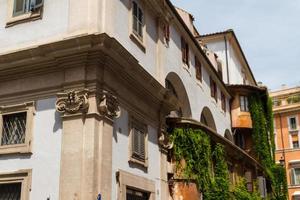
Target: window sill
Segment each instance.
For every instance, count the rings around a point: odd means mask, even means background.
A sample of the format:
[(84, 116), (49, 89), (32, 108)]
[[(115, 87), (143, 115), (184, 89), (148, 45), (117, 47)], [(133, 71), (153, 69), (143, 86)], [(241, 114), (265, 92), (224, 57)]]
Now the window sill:
[(23, 14), (22, 15), (9, 18), (6, 24), (6, 28), (11, 27), (15, 25), (28, 22), (37, 20), (42, 19), (42, 11), (40, 8), (39, 10), (35, 12), (31, 12)]
[(30, 154), (32, 153), (31, 148), (30, 142), (27, 144), (22, 144), (10, 145), (0, 146), (0, 155), (13, 154)]
[(144, 45), (142, 40), (139, 38), (133, 33), (130, 34), (130, 39), (145, 53), (146, 53), (146, 49), (145, 45)]
[(128, 162), (130, 163), (137, 164), (145, 168), (148, 168), (148, 159), (146, 159), (143, 161), (138, 159), (131, 156)]

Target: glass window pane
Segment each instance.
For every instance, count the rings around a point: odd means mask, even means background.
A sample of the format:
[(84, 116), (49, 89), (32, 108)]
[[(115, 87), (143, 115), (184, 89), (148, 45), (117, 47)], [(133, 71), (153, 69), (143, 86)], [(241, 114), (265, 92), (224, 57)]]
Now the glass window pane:
[(15, 14), (20, 13), (26, 12), (25, 11), (25, 0), (15, 0), (14, 11)]

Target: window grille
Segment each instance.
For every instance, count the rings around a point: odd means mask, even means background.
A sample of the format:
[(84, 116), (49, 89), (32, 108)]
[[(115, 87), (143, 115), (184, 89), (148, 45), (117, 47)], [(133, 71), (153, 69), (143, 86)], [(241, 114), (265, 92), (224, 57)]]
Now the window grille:
[(23, 113), (17, 113), (13, 114), (3, 115), (2, 124), (2, 130), (1, 145), (7, 145), (24, 144), (25, 142), (26, 121), (26, 117), (27, 113), (25, 112), (21, 112)]
[(20, 183), (12, 183), (8, 184), (0, 184), (0, 200), (20, 200), (21, 198), (21, 188), (22, 184)]
[(126, 200), (149, 200), (149, 193), (140, 191), (133, 189), (131, 189), (127, 188), (126, 191)]

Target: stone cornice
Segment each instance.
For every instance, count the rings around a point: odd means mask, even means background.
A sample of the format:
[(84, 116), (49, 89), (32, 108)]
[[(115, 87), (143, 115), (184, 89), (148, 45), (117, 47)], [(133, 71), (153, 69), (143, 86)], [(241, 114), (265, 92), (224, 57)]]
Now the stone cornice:
[[(168, 95), (168, 91), (140, 65), (138, 61), (115, 39), (105, 34), (100, 34), (96, 35), (88, 35), (61, 41), (55, 43), (47, 44), (22, 51), (0, 56), (0, 103), (18, 103), (19, 101), (37, 99), (48, 97), (54, 97), (60, 91), (67, 91), (78, 88), (86, 88), (90, 90), (99, 90), (96, 88), (104, 88), (100, 85), (106, 84), (106, 87), (112, 87), (107, 91), (119, 91), (119, 87), (126, 87), (130, 94), (147, 103), (146, 105), (158, 110), (159, 105), (163, 104), (166, 110), (174, 110), (176, 101)], [(123, 103), (127, 102), (126, 105), (133, 106), (127, 100), (128, 92), (124, 92), (118, 95), (118, 101)], [(150, 113), (142, 108), (138, 108), (147, 115)], [(153, 120), (156, 118), (153, 110), (152, 116)]]

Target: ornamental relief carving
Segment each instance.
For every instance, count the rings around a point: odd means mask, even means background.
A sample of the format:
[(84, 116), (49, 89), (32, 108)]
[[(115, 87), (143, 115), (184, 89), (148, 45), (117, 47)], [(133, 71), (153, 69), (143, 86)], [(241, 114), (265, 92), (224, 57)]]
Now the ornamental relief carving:
[(166, 132), (164, 128), (161, 128), (160, 135), (158, 140), (159, 144), (160, 147), (166, 150), (170, 150), (172, 149), (174, 145), (170, 140), (168, 133)]
[(120, 110), (119, 103), (116, 96), (109, 92), (104, 90), (100, 95), (99, 102), (100, 102), (98, 106), (99, 113), (103, 116), (105, 116), (111, 119), (116, 118), (118, 118), (120, 115)]
[(58, 98), (56, 102), (56, 108), (57, 112), (61, 113), (74, 114), (78, 112), (87, 112), (88, 108), (89, 108), (88, 95), (88, 90), (86, 89), (78, 91), (73, 90), (66, 92), (62, 93), (58, 93), (57, 96)]

